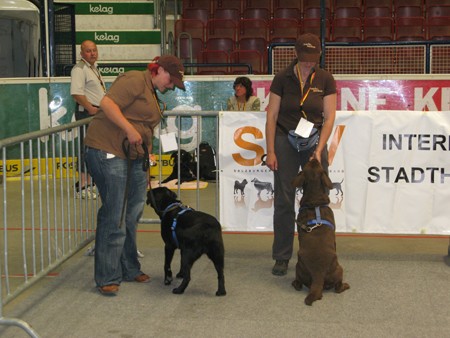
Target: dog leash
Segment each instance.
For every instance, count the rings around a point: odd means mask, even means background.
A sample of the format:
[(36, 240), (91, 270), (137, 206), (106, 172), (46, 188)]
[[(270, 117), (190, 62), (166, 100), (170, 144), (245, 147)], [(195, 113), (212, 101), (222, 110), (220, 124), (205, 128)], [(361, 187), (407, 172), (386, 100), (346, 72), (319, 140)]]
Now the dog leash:
[(315, 229), (323, 225), (326, 225), (334, 229), (334, 224), (326, 220), (321, 218), (320, 207), (322, 206), (316, 206), (315, 209), (316, 218), (309, 221), (305, 224), (300, 224), (296, 221), (297, 225), (299, 225), (301, 229), (309, 233)]
[[(127, 167), (126, 184), (125, 188), (121, 214), (119, 226), (120, 228), (124, 222), (125, 215), (125, 211), (127, 206), (128, 196), (129, 185), (131, 177), (130, 172), (131, 167), (130, 148), (130, 143), (128, 142), (128, 138), (125, 138), (122, 143), (122, 149), (127, 159)], [(143, 161), (142, 165), (142, 169), (145, 173), (148, 171), (150, 164), (149, 154), (147, 145), (143, 142), (141, 145), (143, 149), (144, 153)]]

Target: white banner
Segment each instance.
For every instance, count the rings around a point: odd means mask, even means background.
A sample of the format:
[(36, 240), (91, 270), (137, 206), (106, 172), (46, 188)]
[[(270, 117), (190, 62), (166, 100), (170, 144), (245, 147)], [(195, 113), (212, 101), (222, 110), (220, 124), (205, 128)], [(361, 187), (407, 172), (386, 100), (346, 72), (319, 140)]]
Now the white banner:
[[(337, 232), (409, 234), (450, 234), (450, 209), (448, 205), (450, 198), (450, 112), (382, 111), (366, 111), (356, 112), (338, 111), (335, 126), (328, 145), (330, 165), (329, 172), (334, 188), (330, 192), (330, 205), (334, 210)], [(220, 138), (219, 143), (221, 223), (226, 231), (272, 231), (273, 207), (273, 174), (263, 163), (265, 151), (265, 113), (252, 113), (222, 112), (220, 118)], [(299, 196), (296, 204), (298, 209)]]

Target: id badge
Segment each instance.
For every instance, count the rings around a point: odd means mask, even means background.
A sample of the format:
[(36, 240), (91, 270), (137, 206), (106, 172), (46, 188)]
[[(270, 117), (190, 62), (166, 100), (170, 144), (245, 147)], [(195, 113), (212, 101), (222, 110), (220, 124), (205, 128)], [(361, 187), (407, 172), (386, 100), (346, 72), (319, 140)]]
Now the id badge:
[(168, 132), (170, 133), (162, 134), (160, 135), (160, 139), (162, 147), (162, 151), (165, 152), (169, 152), (174, 151), (178, 149), (178, 146), (176, 138), (176, 133), (174, 132)]
[(304, 138), (308, 138), (309, 137), (314, 126), (315, 125), (311, 122), (303, 118), (301, 118), (296, 128), (295, 133), (300, 136)]

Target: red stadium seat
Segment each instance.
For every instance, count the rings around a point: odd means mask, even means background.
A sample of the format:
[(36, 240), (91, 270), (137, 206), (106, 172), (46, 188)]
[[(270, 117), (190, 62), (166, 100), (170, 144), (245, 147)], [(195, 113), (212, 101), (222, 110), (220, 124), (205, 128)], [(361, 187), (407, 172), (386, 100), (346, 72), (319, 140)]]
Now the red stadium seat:
[(427, 34), (427, 40), (450, 40), (450, 17), (439, 16), (437, 17), (428, 18), (426, 26)]
[(361, 19), (357, 18), (335, 18), (332, 23), (332, 41), (339, 42), (358, 42), (362, 41)]
[[(210, 63), (215, 64), (219, 63), (224, 64), (229, 64), (230, 62), (229, 54), (221, 50), (205, 50), (200, 53), (198, 57), (199, 63), (205, 63), (203, 64)], [(229, 65), (223, 66), (213, 65), (210, 67), (206, 66), (198, 67), (197, 74), (200, 75), (211, 75), (215, 74), (218, 75), (229, 74)]]
[(270, 35), (270, 42), (295, 42), (299, 34), (300, 28), (299, 21), (295, 19), (283, 18), (275, 18), (271, 20)]
[(269, 28), (268, 24), (265, 20), (259, 19), (242, 19), (239, 23), (239, 27), (238, 31), (239, 39), (244, 38), (262, 38), (266, 40), (268, 39), (269, 32)]
[(393, 41), (394, 39), (394, 25), (392, 17), (366, 17), (363, 21), (363, 27), (364, 41), (370, 42)]
[(268, 22), (270, 20), (271, 16), (271, 12), (269, 9), (261, 7), (257, 7), (259, 8), (245, 8), (243, 12), (243, 18), (250, 19), (262, 19), (267, 21)]
[(276, 8), (273, 13), (273, 18), (287, 18), (300, 20), (302, 15), (301, 14), (301, 10), (296, 8)]
[(420, 16), (418, 17), (399, 17), (395, 19), (395, 39), (398, 41), (422, 41), (426, 39), (425, 30), (425, 19)]
[[(313, 19), (304, 19), (301, 23), (301, 32), (304, 33), (311, 33), (316, 35), (321, 38), (321, 19), (311, 18)], [(325, 21), (325, 28), (324, 37), (326, 41), (330, 41), (331, 39), (331, 26), (330, 22), (327, 18)]]
[(184, 19), (193, 19), (200, 20), (206, 24), (206, 23), (210, 17), (210, 11), (206, 9), (202, 8), (187, 8), (183, 10), (182, 17)]
[[(267, 72), (264, 66), (264, 59), (261, 55), (259, 51), (255, 50), (237, 50), (231, 53), (230, 58), (231, 63), (240, 64), (247, 64), (251, 65), (253, 74), (263, 74)], [(233, 74), (247, 74), (247, 69), (242, 67), (231, 66), (230, 72)]]

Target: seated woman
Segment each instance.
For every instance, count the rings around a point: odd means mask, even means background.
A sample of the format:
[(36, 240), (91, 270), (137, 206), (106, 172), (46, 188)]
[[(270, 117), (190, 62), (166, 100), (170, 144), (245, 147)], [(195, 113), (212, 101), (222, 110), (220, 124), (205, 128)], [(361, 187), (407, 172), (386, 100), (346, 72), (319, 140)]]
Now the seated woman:
[(227, 102), (227, 111), (260, 111), (260, 99), (253, 95), (252, 83), (250, 79), (246, 77), (237, 77), (234, 82), (233, 87), (235, 92), (234, 96), (230, 97)]

